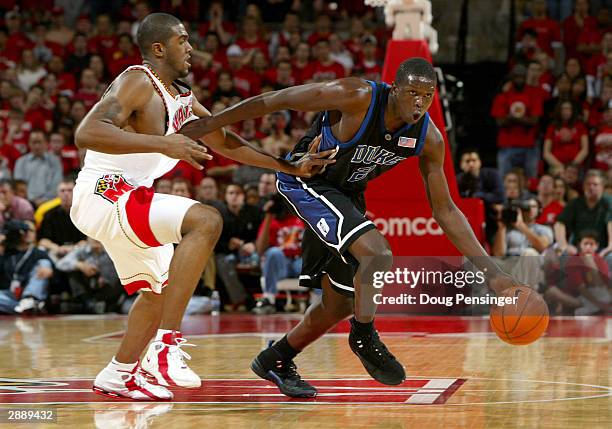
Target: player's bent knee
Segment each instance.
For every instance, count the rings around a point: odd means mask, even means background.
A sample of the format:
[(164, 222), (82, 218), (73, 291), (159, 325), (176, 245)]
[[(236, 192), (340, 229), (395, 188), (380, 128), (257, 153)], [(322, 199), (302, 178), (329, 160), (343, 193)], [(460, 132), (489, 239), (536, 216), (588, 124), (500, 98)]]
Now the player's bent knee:
[(183, 222), (181, 230), (183, 235), (193, 231), (196, 231), (207, 236), (211, 236), (217, 238), (220, 236), (223, 226), (223, 220), (221, 215), (216, 208), (198, 203), (193, 205), (188, 211)]

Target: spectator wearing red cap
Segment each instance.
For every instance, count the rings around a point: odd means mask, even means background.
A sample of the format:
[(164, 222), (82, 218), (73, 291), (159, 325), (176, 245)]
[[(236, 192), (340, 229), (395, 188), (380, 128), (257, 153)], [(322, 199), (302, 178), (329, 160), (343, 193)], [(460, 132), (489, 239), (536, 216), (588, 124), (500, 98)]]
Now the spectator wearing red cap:
[(10, 11), (5, 14), (5, 23), (8, 33), (8, 38), (6, 44), (6, 56), (16, 62), (21, 61), (22, 53), (25, 49), (29, 49), (33, 47), (33, 43), (22, 30), (22, 26), (21, 15), (16, 11)]
[(64, 12), (63, 8), (59, 7), (55, 7), (52, 9), (51, 20), (51, 26), (46, 36), (47, 40), (58, 44), (62, 46), (66, 46), (73, 39), (74, 35), (74, 31), (65, 24), (64, 16)]

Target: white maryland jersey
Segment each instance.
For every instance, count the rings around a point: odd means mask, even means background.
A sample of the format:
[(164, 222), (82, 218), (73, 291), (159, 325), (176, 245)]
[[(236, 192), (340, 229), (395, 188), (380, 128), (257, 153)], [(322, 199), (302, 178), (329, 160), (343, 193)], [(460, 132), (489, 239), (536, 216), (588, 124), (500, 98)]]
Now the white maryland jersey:
[[(156, 179), (174, 168), (178, 161), (159, 153), (109, 154), (87, 150), (83, 167), (77, 178), (77, 183), (95, 181), (106, 174), (115, 174), (122, 175), (131, 185), (150, 187)], [(139, 70), (145, 73), (153, 85), (156, 91), (162, 98), (166, 111), (166, 135), (176, 133), (185, 123), (199, 118), (193, 114), (192, 106), (193, 102), (193, 95), (187, 86), (183, 84), (188, 91), (176, 96), (171, 95), (149, 68), (143, 65), (136, 65), (127, 68), (118, 78), (124, 73), (135, 70)]]

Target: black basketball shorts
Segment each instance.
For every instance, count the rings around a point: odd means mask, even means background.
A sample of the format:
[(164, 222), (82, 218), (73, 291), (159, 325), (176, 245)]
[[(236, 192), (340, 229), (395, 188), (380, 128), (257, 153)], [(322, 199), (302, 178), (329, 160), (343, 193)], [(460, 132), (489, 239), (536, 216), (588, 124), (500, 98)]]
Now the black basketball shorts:
[(328, 275), (332, 288), (343, 295), (352, 296), (354, 292), (353, 279), (358, 266), (356, 259), (348, 252), (348, 248), (358, 237), (377, 227), (365, 217), (365, 201), (362, 194), (351, 196), (344, 193), (334, 186), (322, 180), (311, 180), (307, 182), (289, 175), (277, 173), (277, 187), (280, 194), (284, 196), (292, 210), (307, 224), (302, 243), (302, 270), (299, 280), (300, 287), (321, 288), (321, 279), (324, 274)]

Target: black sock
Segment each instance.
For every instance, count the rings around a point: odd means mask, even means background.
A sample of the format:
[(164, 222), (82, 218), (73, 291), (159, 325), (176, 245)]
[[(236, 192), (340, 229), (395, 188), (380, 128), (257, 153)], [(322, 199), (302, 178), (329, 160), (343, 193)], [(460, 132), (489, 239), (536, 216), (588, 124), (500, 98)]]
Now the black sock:
[(352, 317), (350, 320), (351, 326), (351, 330), (358, 335), (362, 336), (365, 335), (369, 335), (374, 329), (374, 321), (363, 323), (357, 321), (355, 317)]
[(288, 342), (286, 334), (282, 339), (276, 342), (271, 346), (263, 351), (259, 356), (259, 359), (264, 361), (263, 364), (274, 366), (276, 360), (288, 361), (292, 360), (300, 351), (295, 350)]

